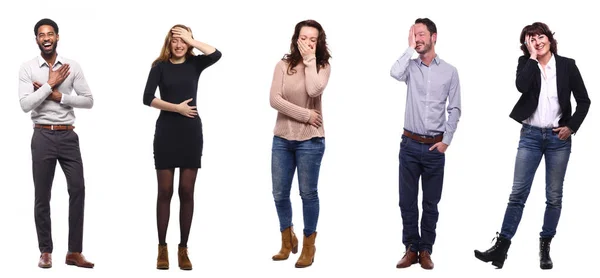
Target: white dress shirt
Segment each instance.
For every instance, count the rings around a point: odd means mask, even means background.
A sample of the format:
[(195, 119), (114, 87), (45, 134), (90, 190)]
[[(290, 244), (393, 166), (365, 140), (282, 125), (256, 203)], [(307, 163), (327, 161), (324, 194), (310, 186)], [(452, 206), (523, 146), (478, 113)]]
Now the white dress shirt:
[(537, 63), (541, 73), (541, 85), (538, 105), (536, 111), (527, 119), (523, 123), (542, 128), (554, 128), (559, 126), (559, 121), (562, 115), (558, 99), (556, 73), (556, 62), (553, 54), (544, 69), (540, 63)]

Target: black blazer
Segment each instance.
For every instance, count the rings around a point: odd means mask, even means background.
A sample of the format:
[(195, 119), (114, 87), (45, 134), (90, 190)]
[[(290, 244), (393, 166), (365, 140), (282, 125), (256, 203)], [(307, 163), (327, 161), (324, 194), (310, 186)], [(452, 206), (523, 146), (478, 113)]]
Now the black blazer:
[[(556, 65), (556, 74), (558, 99), (562, 114), (562, 116), (559, 122), (559, 126), (567, 126), (575, 133), (579, 128), (587, 114), (591, 103), (585, 86), (577, 66), (575, 60), (554, 54)], [(526, 56), (519, 57), (516, 75), (516, 87), (522, 94), (509, 116), (520, 123), (531, 116), (535, 111), (538, 105), (539, 98), (541, 87), (541, 73), (538, 66), (538, 62)], [(571, 91), (577, 103), (575, 113), (572, 113), (571, 104)]]

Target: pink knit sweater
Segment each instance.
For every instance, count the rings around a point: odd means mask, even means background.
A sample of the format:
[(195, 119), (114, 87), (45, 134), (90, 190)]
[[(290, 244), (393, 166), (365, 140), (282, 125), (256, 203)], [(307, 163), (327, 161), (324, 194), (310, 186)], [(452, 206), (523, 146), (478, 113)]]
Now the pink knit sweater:
[(314, 137), (324, 137), (324, 124), (317, 128), (308, 123), (311, 109), (319, 111), (324, 118), (322, 111), (321, 98), (323, 92), (328, 82), (330, 74), (330, 65), (320, 69), (317, 74), (317, 66), (315, 57), (307, 57), (306, 59), (295, 67), (296, 73), (289, 75), (287, 72), (287, 62), (281, 59), (276, 65), (270, 92), (270, 103), (272, 107), (278, 111), (277, 118), (274, 130), (274, 135), (289, 140), (296, 140), (300, 141), (307, 140)]

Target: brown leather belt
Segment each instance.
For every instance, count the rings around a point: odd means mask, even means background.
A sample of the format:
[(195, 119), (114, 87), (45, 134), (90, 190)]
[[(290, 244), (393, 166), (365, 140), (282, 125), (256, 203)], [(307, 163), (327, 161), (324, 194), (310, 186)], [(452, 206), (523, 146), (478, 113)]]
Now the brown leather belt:
[(72, 125), (47, 125), (35, 124), (34, 128), (41, 128), (51, 130), (72, 130), (76, 127)]
[(418, 135), (405, 130), (403, 134), (409, 138), (424, 144), (434, 144), (442, 141), (443, 137), (443, 134), (438, 135), (434, 137)]

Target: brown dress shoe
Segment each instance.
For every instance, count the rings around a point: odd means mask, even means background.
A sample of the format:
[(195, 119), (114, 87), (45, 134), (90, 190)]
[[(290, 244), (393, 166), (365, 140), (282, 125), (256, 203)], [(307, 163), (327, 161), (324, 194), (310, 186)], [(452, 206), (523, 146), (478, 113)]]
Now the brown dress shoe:
[(293, 227), (289, 227), (281, 232), (282, 239), (281, 250), (271, 258), (276, 261), (288, 259), (290, 252), (296, 254), (298, 250), (298, 240), (293, 230)]
[(45, 252), (40, 255), (40, 258), (38, 263), (38, 267), (43, 268), (51, 268), (52, 266), (52, 260), (51, 253), (49, 253)]
[(78, 267), (88, 268), (92, 268), (94, 267), (94, 263), (92, 263), (86, 260), (84, 256), (79, 252), (71, 252), (73, 253), (68, 253), (65, 261), (67, 265), (74, 265)]
[(398, 262), (396, 266), (396, 268), (406, 268), (418, 262), (418, 257), (417, 252), (411, 250), (409, 245), (404, 255)]
[(169, 265), (168, 252), (167, 245), (161, 246), (163, 245), (159, 245), (158, 248), (157, 265), (157, 269), (169, 269)]
[(316, 253), (315, 241), (317, 233), (318, 232), (313, 232), (310, 236), (306, 237), (305, 235), (303, 241), (303, 246), (300, 257), (298, 259), (295, 265), (296, 268), (302, 268), (306, 267), (311, 266), (314, 261), (315, 251)]
[(185, 270), (192, 270), (192, 264), (188, 256), (188, 251), (187, 247), (183, 247), (179, 246), (178, 249), (178, 262), (180, 269)]
[(431, 259), (431, 257), (428, 251), (422, 250), (424, 251), (419, 252), (419, 262), (422, 268), (425, 269), (432, 269), (434, 268), (434, 264)]

